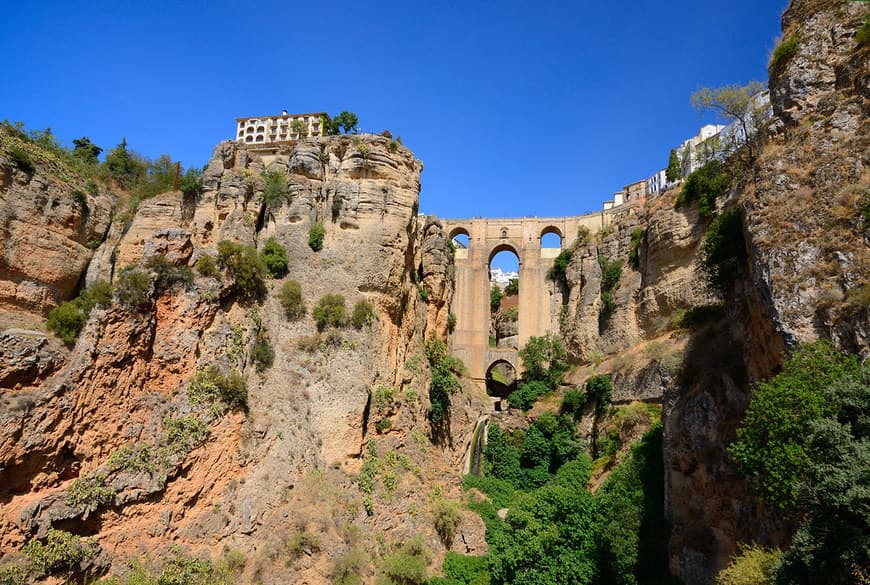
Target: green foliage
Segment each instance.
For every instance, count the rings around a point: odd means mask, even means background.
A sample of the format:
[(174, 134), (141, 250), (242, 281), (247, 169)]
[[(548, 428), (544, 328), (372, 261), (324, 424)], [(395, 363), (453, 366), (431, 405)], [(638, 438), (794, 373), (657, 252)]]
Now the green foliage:
[(586, 395), (587, 399), (596, 403), (596, 410), (600, 413), (610, 406), (612, 394), (612, 382), (610, 374), (603, 374), (590, 377), (586, 384)]
[(383, 558), (379, 565), (380, 575), (376, 581), (377, 585), (421, 585), (426, 581), (427, 575), (426, 567), (431, 557), (431, 553), (426, 545), (422, 536), (418, 535), (402, 545), (399, 549)]
[(254, 246), (243, 246), (232, 241), (224, 240), (218, 243), (218, 265), (222, 268), (227, 269), (235, 281), (236, 288), (240, 295), (246, 298), (255, 298), (260, 296), (265, 288), (263, 279), (266, 269)]
[(735, 209), (723, 213), (711, 223), (701, 247), (702, 256), (701, 264), (710, 287), (723, 295), (729, 294), (734, 282), (741, 273), (747, 256), (742, 223), (739, 210)]
[(208, 440), (210, 436), (210, 431), (205, 423), (192, 415), (182, 417), (166, 417), (163, 422), (165, 427), (169, 450), (176, 455), (183, 456)]
[(449, 333), (453, 333), (455, 330), (457, 322), (457, 318), (456, 313), (450, 312), (448, 316), (448, 320), (447, 325)]
[(93, 512), (111, 503), (114, 499), (115, 491), (112, 487), (105, 485), (105, 476), (98, 474), (87, 474), (75, 480), (66, 495), (66, 504), (77, 510), (87, 512)]
[(147, 258), (145, 262), (145, 268), (156, 275), (155, 282), (155, 290), (160, 291), (169, 289), (177, 285), (181, 285), (186, 289), (193, 285), (193, 273), (187, 265), (176, 266), (167, 260), (165, 256), (161, 254), (156, 254)]
[(91, 288), (82, 291), (76, 299), (64, 302), (50, 311), (46, 324), (47, 328), (56, 334), (68, 345), (72, 345), (86, 322), (93, 308), (97, 306), (107, 307), (111, 304), (112, 288), (106, 280), (97, 280)]
[(431, 404), (429, 419), (436, 431), (443, 430), (449, 418), (450, 396), (461, 387), (458, 376), (463, 372), (464, 366), (461, 360), (450, 355), (446, 343), (433, 336), (426, 341), (424, 346), (425, 354), (431, 370), (432, 378), (430, 383), (429, 396)]
[(371, 323), (374, 318), (374, 306), (366, 300), (360, 300), (355, 304), (351, 318), (351, 322), (354, 328), (358, 330)]
[(362, 576), (368, 567), (369, 563), (368, 557), (363, 549), (355, 546), (350, 549), (346, 553), (335, 558), (332, 567), (331, 576), (333, 585), (363, 585)]
[(505, 285), (504, 294), (506, 296), (514, 296), (519, 294), (519, 278), (511, 278), (506, 286)]
[(780, 559), (782, 553), (777, 549), (768, 549), (755, 545), (750, 546), (741, 545), (739, 553), (732, 558), (728, 566), (720, 571), (716, 577), (716, 585), (773, 585), (773, 571)]
[(602, 302), (601, 311), (601, 316), (604, 320), (608, 319), (615, 309), (615, 302), (613, 296), (614, 291), (619, 288), (619, 280), (621, 275), (622, 265), (622, 260), (610, 260), (603, 256), (598, 256), (598, 262), (602, 272), (601, 292), (600, 294)]
[(261, 327), (258, 331), (253, 344), (252, 353), (252, 360), (255, 366), (257, 372), (261, 373), (273, 365), (275, 353), (265, 329)]
[(517, 389), (509, 394), (508, 401), (511, 407), (526, 411), (530, 409), (539, 398), (551, 392), (552, 388), (544, 382), (536, 380), (525, 382), (519, 382)]
[(397, 388), (381, 385), (372, 393), (372, 403), (377, 413), (383, 413), (391, 409), (395, 403), (396, 396), (398, 392)]
[(807, 450), (807, 431), (811, 422), (835, 415), (837, 406), (826, 398), (825, 388), (844, 375), (856, 375), (859, 370), (857, 357), (840, 355), (826, 340), (800, 347), (786, 358), (782, 373), (758, 385), (753, 392), (742, 424), (737, 433), (737, 441), (730, 447), (734, 458), (768, 501), (782, 509), (800, 508), (801, 503), (801, 477), (811, 463)]
[(590, 241), (591, 237), (591, 232), (589, 228), (584, 225), (579, 225), (577, 231), (577, 236), (575, 242), (575, 246), (581, 246), (586, 244)]
[(225, 568), (217, 567), (211, 560), (184, 556), (176, 549), (173, 556), (165, 563), (157, 579), (156, 585), (232, 585), (235, 581)]
[(318, 222), (313, 224), (309, 232), (308, 244), (311, 249), (316, 252), (322, 251), (325, 235), (325, 230), (323, 224)]
[(297, 320), (305, 315), (306, 309), (302, 295), (301, 284), (295, 280), (289, 280), (282, 284), (280, 295), (280, 303), (288, 320)]
[(333, 117), (332, 121), (336, 129), (341, 128), (345, 134), (358, 131), (358, 118), (354, 113), (347, 111), (342, 111), (341, 113)]
[(783, 70), (786, 64), (796, 55), (800, 41), (800, 37), (798, 33), (794, 33), (781, 41), (775, 48), (770, 58), (768, 66), (771, 78), (777, 77)]
[(339, 294), (327, 294), (319, 300), (313, 309), (312, 314), (315, 320), (318, 330), (322, 331), (328, 327), (341, 327), (345, 324), (346, 318), (346, 309), (345, 300), (343, 296)]
[(108, 152), (105, 159), (105, 165), (114, 181), (123, 188), (129, 190), (142, 180), (146, 173), (146, 166), (141, 159), (132, 155), (127, 149), (126, 139), (122, 139), (122, 142)]
[(392, 427), (392, 419), (384, 417), (375, 422), (375, 427), (376, 431), (380, 434), (385, 432)]
[(544, 383), (548, 388), (553, 389), (562, 383), (564, 375), (568, 368), (567, 360), (567, 352), (559, 338), (548, 331), (544, 336), (537, 337), (532, 336), (524, 347), (518, 352), (525, 368), (523, 376), (524, 380), (530, 382), (536, 381)]
[(137, 309), (144, 309), (151, 305), (151, 294), (152, 280), (149, 274), (133, 266), (131, 266), (122, 270), (118, 277), (115, 288), (116, 296), (121, 303), (126, 306)]
[(28, 175), (32, 175), (35, 171), (35, 166), (32, 159), (26, 150), (14, 146), (9, 152), (9, 156), (12, 163), (20, 170)]
[(560, 414), (566, 414), (572, 417), (575, 421), (579, 419), (586, 401), (586, 396), (584, 392), (571, 389), (565, 392), (560, 409)]
[(185, 198), (194, 198), (200, 195), (203, 191), (202, 170), (195, 168), (189, 168), (181, 177), (179, 183), (179, 188)]
[(855, 34), (855, 38), (856, 42), (859, 46), (863, 45), (870, 44), (870, 15), (866, 15), (864, 21), (862, 25)]
[(460, 512), (457, 504), (443, 498), (437, 498), (434, 502), (432, 507), (434, 527), (443, 544), (449, 549), (453, 542), (457, 530), (462, 520)]
[(269, 274), (274, 278), (281, 278), (287, 274), (288, 266), (288, 260), (286, 248), (277, 242), (274, 237), (269, 237), (265, 243), (260, 253), (261, 258)]
[[(547, 271), (547, 278), (555, 282), (560, 283), (563, 287), (568, 288), (566, 273), (567, 267), (570, 262), (573, 253), (571, 249), (565, 249), (554, 259), (553, 266)], [(588, 238), (588, 228), (586, 237)], [(578, 239), (579, 237), (579, 228), (578, 230)]]
[(237, 370), (231, 370), (228, 376), (223, 376), (216, 365), (209, 365), (204, 369), (197, 372), (188, 386), (188, 395), (192, 404), (212, 403), (219, 400), (229, 408), (238, 407), (247, 410), (247, 389), (245, 380)]
[(294, 119), (290, 125), (292, 131), (297, 134), (297, 139), (301, 140), (308, 137), (308, 124), (302, 120), (298, 119)]
[(490, 309), (493, 314), (499, 310), (501, 301), (503, 297), (502, 289), (496, 284), (492, 284), (490, 291)]
[(135, 473), (144, 472), (149, 474), (153, 474), (155, 467), (155, 458), (152, 448), (146, 444), (138, 444), (134, 447), (124, 446), (112, 453), (107, 463), (110, 471), (115, 472), (123, 470)]
[(275, 170), (270, 170), (262, 173), (264, 181), (264, 189), (262, 197), (264, 203), (267, 207), (272, 208), (291, 202), (291, 197), (287, 182), (286, 176), (282, 172)]
[(671, 149), (669, 156), (669, 159), (666, 171), (666, 180), (670, 182), (678, 181), (681, 177), (681, 166), (680, 161), (675, 149)]
[(631, 247), (629, 255), (629, 265), (636, 270), (638, 270), (640, 266), (639, 248), (646, 235), (646, 231), (642, 228), (638, 227), (631, 230)]
[(718, 160), (712, 160), (688, 176), (674, 205), (678, 208), (689, 206), (696, 201), (700, 203), (698, 209), (700, 217), (707, 218), (711, 217), (716, 208), (716, 199), (726, 193), (731, 184), (731, 178), (724, 163)]
[(310, 555), (321, 550), (322, 543), (319, 537), (315, 534), (306, 530), (302, 530), (294, 533), (287, 541), (287, 550), (293, 560), (297, 559), (303, 554)]
[[(496, 508), (505, 508), (509, 506), (515, 494), (516, 490), (511, 482), (494, 476), (487, 476), (467, 475), (463, 477), (463, 489), (475, 488), (486, 494), (490, 499)], [(499, 449), (503, 450), (506, 443), (502, 432), (499, 427), (497, 431), (499, 435), (498, 440), (503, 442)], [(519, 460), (517, 455), (517, 470)], [(507, 467), (512, 470), (512, 464)], [(493, 461), (499, 459), (494, 456)]]
[(92, 143), (86, 135), (79, 139), (73, 139), (73, 156), (88, 165), (97, 165), (99, 161), (98, 157), (104, 149)]
[(196, 268), (200, 275), (207, 278), (220, 278), (221, 274), (211, 256), (203, 253), (197, 261)]
[(93, 557), (96, 552), (95, 544), (88, 540), (82, 540), (79, 536), (60, 530), (53, 529), (49, 529), (45, 543), (35, 539), (27, 542), (22, 550), (28, 559), (31, 570), (40, 578), (61, 571), (71, 571), (82, 562)]
[(21, 567), (17, 565), (7, 565), (0, 568), (0, 585), (27, 585), (28, 581), (27, 576), (27, 572)]

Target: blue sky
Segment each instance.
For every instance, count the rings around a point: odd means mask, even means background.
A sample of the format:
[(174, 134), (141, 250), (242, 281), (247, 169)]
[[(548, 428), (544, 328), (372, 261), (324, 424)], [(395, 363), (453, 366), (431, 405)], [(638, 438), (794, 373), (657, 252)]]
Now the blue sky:
[(357, 112), (362, 129), (377, 132), (390, 128), (424, 163), (421, 211), (445, 217), (571, 215), (599, 209), (602, 201), (624, 185), (665, 166), (669, 149), (694, 133), (706, 120), (690, 107), (689, 96), (696, 88), (766, 79), (766, 61), (778, 33), (785, 0), (585, 2), (303, 2), (34, 2), (7, 3), (0, 26), (0, 48), (5, 58), (0, 101), (0, 118), (25, 121), (29, 129), (51, 127), (64, 143), (83, 135), (108, 150), (125, 135), (131, 148), (153, 158), (165, 152), (189, 166), (205, 164), (217, 141), (233, 137), (235, 117), (298, 111)]

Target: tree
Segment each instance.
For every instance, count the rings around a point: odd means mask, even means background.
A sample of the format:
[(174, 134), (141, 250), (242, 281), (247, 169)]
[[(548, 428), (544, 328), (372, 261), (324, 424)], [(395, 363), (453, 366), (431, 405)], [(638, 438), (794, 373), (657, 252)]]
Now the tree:
[(702, 88), (691, 95), (692, 106), (700, 110), (713, 110), (722, 120), (729, 121), (736, 120), (746, 138), (745, 142), (749, 161), (753, 160), (758, 151), (755, 142), (757, 131), (755, 120), (763, 114), (753, 98), (764, 89), (764, 85), (756, 81), (750, 81), (746, 86), (728, 85), (718, 88)]
[(538, 337), (532, 336), (524, 347), (519, 351), (519, 355), (526, 370), (523, 376), (526, 381), (539, 381), (544, 383), (552, 389), (562, 382), (564, 373), (569, 368), (566, 361), (567, 353), (561, 341), (551, 332), (547, 332), (544, 336)]
[(291, 130), (297, 135), (297, 139), (302, 139), (307, 138), (308, 134), (308, 125), (300, 119), (296, 119), (291, 122)]
[(675, 149), (671, 149), (668, 164), (666, 171), (666, 180), (670, 182), (678, 181), (681, 177), (681, 167), (680, 160)]
[(501, 300), (504, 297), (500, 288), (497, 284), (493, 284), (491, 288), (490, 297), (490, 304), (491, 312), (495, 312), (499, 310), (500, 306)]
[(100, 147), (92, 143), (87, 136), (83, 136), (82, 138), (73, 140), (74, 147), (73, 152), (73, 156), (88, 164), (94, 165), (98, 163), (98, 158), (103, 149)]
[(347, 134), (353, 132), (358, 132), (358, 117), (354, 113), (347, 111), (343, 111), (332, 119), (336, 128), (342, 128), (344, 133)]
[(513, 296), (518, 295), (519, 291), (519, 278), (511, 278), (506, 286), (504, 290), (504, 296)]
[(203, 192), (202, 174), (202, 170), (195, 168), (189, 168), (182, 176), (179, 183), (179, 188), (185, 197), (197, 197)]
[(260, 254), (262, 260), (269, 274), (274, 278), (281, 278), (287, 274), (288, 268), (288, 258), (286, 248), (276, 241), (274, 237), (270, 237), (266, 242)]
[(145, 165), (140, 161), (134, 158), (128, 150), (125, 137), (115, 148), (110, 150), (105, 159), (105, 164), (113, 179), (122, 187), (126, 189), (132, 188), (142, 177), (145, 173)]

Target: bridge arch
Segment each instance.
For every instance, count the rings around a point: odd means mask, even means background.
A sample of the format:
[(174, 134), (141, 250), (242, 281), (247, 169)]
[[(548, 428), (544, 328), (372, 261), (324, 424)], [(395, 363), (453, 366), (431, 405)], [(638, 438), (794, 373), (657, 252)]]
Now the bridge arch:
[(522, 258), (520, 253), (521, 247), (510, 241), (506, 242), (500, 242), (490, 248), (487, 261), (488, 269), (495, 256), (501, 252), (509, 252), (515, 254), (521, 266), (522, 262)]
[[(552, 225), (548, 225), (541, 230), (539, 238), (540, 244), (542, 248), (564, 248), (564, 236), (561, 230), (556, 226)], [(552, 245), (557, 237), (558, 241), (558, 245)], [(549, 236), (555, 236), (553, 237), (547, 237)]]

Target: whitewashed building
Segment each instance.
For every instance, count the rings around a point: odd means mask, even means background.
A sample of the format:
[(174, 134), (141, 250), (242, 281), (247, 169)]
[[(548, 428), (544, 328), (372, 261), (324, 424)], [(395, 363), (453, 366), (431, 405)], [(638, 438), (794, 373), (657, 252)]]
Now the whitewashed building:
[[(316, 137), (325, 133), (324, 126), (329, 119), (328, 115), (323, 112), (302, 114), (289, 114), (285, 109), (281, 115), (241, 118), (237, 118), (236, 140), (250, 145), (264, 145), (289, 142), (308, 137)], [(300, 137), (300, 126), (305, 129)]]

